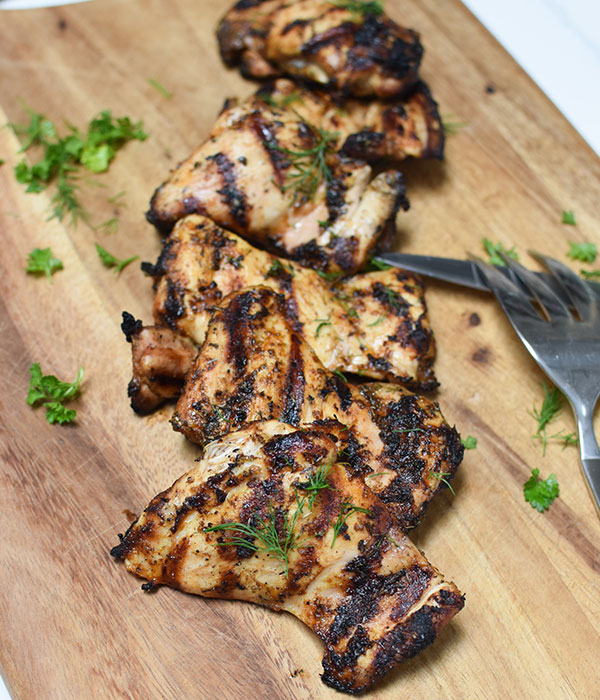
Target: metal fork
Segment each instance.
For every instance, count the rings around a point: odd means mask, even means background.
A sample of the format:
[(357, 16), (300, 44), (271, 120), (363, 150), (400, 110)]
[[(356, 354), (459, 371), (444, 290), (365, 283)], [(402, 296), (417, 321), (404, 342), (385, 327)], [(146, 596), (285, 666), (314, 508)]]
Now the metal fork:
[(518, 286), (492, 266), (478, 259), (475, 262), (515, 330), (535, 361), (567, 398), (575, 414), (578, 428), (580, 453), (583, 471), (600, 514), (600, 451), (594, 434), (593, 419), (594, 408), (600, 394), (600, 300), (589, 285), (562, 263), (552, 258), (530, 251), (532, 256), (546, 266), (562, 287), (570, 304), (569, 308), (540, 277), (505, 255), (503, 259), (532, 298), (536, 300), (539, 311)]

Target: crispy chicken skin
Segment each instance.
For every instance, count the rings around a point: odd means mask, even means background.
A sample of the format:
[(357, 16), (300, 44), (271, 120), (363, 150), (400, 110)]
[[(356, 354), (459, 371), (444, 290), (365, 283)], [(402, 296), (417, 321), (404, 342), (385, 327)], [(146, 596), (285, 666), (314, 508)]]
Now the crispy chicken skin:
[(363, 14), (325, 0), (240, 0), (221, 20), (217, 33), (222, 58), (229, 67), (239, 65), (243, 76), (261, 79), (285, 74), (305, 79), (340, 90), (350, 95), (388, 97), (401, 95), (416, 79), (423, 52), (419, 37), (415, 31), (401, 27), (384, 14)]
[[(256, 94), (241, 105), (227, 107), (218, 119), (208, 138), (190, 157), (179, 165), (153, 195), (147, 218), (163, 233), (168, 233), (177, 220), (191, 213), (203, 214), (216, 223), (285, 256), (290, 257), (310, 267), (350, 274), (362, 267), (374, 245), (388, 224), (393, 225), (398, 209), (408, 207), (402, 175), (396, 171), (385, 171), (372, 178), (372, 170), (364, 162), (341, 156), (335, 150), (338, 138), (309, 123), (292, 107), (272, 107)], [(308, 157), (292, 154), (308, 153)], [(304, 181), (302, 173), (310, 173)]]
[(205, 341), (188, 374), (172, 420), (173, 427), (202, 446), (253, 421), (274, 419), (297, 427), (334, 419), (346, 426), (344, 459), (350, 473), (367, 479), (368, 485), (386, 504), (396, 523), (403, 529), (413, 528), (438, 490), (452, 479), (463, 457), (463, 449), (458, 433), (446, 423), (437, 405), (396, 385), (380, 384), (350, 385), (344, 378), (326, 370), (308, 344), (294, 331), (286, 316), (284, 298), (266, 287), (259, 287), (233, 294), (215, 311)]
[(178, 222), (155, 265), (143, 264), (143, 269), (156, 279), (154, 317), (156, 324), (182, 333), (202, 345), (213, 309), (230, 293), (249, 286), (264, 285), (284, 294), (289, 316), (296, 330), (303, 334), (327, 369), (363, 374), (371, 378), (398, 381), (415, 390), (431, 390), (437, 386), (432, 367), (435, 351), (435, 344), (428, 320), (423, 287), (419, 279), (407, 273), (392, 269), (361, 274), (336, 283), (329, 281), (314, 271), (259, 250), (202, 216), (192, 215)]
[[(155, 585), (165, 584), (187, 592), (209, 597), (244, 600), (292, 613), (310, 627), (325, 643), (322, 681), (340, 691), (354, 693), (365, 689), (403, 660), (411, 657), (433, 642), (440, 630), (463, 606), (465, 600), (453, 583), (446, 581), (393, 523), (383, 503), (338, 460), (338, 451), (345, 446), (341, 425), (311, 426), (301, 431), (274, 421), (258, 422), (207, 445), (202, 458), (167, 490), (157, 495), (111, 553), (124, 561), (127, 569)], [(255, 532), (270, 532), (279, 548), (268, 551)], [(314, 492), (309, 487), (320, 469), (325, 475), (324, 487)], [(231, 526), (234, 522), (254, 529), (248, 533)]]

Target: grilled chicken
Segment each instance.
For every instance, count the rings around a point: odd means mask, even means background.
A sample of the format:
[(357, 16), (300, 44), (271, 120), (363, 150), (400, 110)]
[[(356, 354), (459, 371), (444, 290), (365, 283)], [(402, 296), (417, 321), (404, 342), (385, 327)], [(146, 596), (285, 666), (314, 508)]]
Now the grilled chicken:
[(457, 588), (437, 571), (392, 522), (384, 504), (338, 460), (338, 450), (347, 448), (341, 425), (312, 426), (300, 431), (274, 421), (256, 423), (207, 445), (202, 458), (172, 486), (155, 497), (111, 553), (124, 561), (127, 569), (150, 582), (148, 588), (162, 583), (201, 596), (242, 600), (290, 612), (314, 630), (325, 644), (322, 681), (340, 691), (354, 693), (367, 688), (402, 660), (412, 657), (433, 642), (442, 627), (461, 609), (465, 601)]
[(294, 331), (286, 316), (284, 298), (264, 286), (233, 294), (215, 312), (204, 343), (187, 376), (185, 386), (172, 419), (173, 427), (201, 446), (253, 421), (273, 419), (296, 426), (334, 419), (347, 426), (347, 468), (355, 475), (367, 478), (369, 487), (386, 503), (396, 522), (404, 529), (413, 528), (440, 487), (450, 482), (462, 459), (463, 450), (458, 433), (446, 423), (437, 405), (396, 385), (388, 384), (351, 385), (342, 377), (326, 370), (308, 344)]
[[(371, 181), (371, 170), (362, 161), (377, 161), (384, 157), (397, 161), (407, 157), (443, 157), (443, 132), (437, 106), (422, 82), (406, 100), (388, 103), (336, 98), (322, 90), (312, 91), (301, 88), (288, 80), (279, 80), (264, 87), (242, 104), (230, 101), (217, 121), (209, 137), (154, 193), (147, 217), (162, 233), (169, 233), (177, 220), (190, 213), (203, 213), (220, 225), (305, 264), (351, 272), (359, 268), (388, 223), (392, 226), (398, 209), (408, 207), (400, 174), (394, 171), (379, 174)], [(302, 183), (301, 171), (315, 167)], [(321, 253), (319, 261), (312, 255), (306, 256), (314, 248)], [(317, 151), (303, 158), (296, 154), (312, 149)]]
[[(402, 175), (394, 170), (381, 173), (372, 179), (372, 169), (363, 162), (340, 156), (336, 151), (337, 136), (305, 121), (295, 109), (272, 107), (259, 97), (255, 96), (241, 105), (229, 107), (222, 113), (206, 142), (174, 170), (168, 180), (159, 187), (152, 198), (147, 218), (163, 233), (170, 231), (176, 221), (189, 213), (202, 213), (218, 224), (275, 251), (309, 265), (318, 264), (322, 270), (340, 270), (348, 274), (360, 268), (388, 222), (393, 223), (399, 207), (408, 208)], [(320, 253), (318, 259), (313, 253), (313, 249)]]
[(437, 386), (432, 368), (435, 346), (427, 315), (422, 283), (412, 275), (393, 269), (364, 273), (339, 282), (329, 281), (314, 271), (256, 249), (235, 235), (222, 229), (204, 217), (191, 215), (178, 223), (155, 265), (143, 264), (143, 269), (157, 280), (153, 315), (157, 324), (182, 333), (202, 345), (213, 310), (226, 295), (245, 287), (265, 285), (285, 295), (288, 313), (295, 329), (303, 334), (327, 369), (363, 374), (372, 378), (397, 380), (413, 389), (430, 390)]
[(378, 3), (363, 3), (362, 9), (353, 9), (350, 3), (321, 0), (240, 0), (221, 20), (217, 33), (222, 58), (228, 66), (240, 65), (243, 76), (261, 79), (285, 74), (306, 79), (358, 96), (390, 97), (403, 93), (416, 79), (423, 52), (419, 37), (415, 31), (401, 27), (378, 10)]
[(128, 387), (128, 392), (141, 412), (149, 412), (165, 401), (177, 397), (181, 392), (186, 375), (197, 353), (197, 348), (192, 340), (167, 328), (155, 327), (143, 327), (141, 321), (136, 321), (132, 315), (124, 312), (121, 327), (128, 341), (132, 343), (132, 355), (133, 377)]

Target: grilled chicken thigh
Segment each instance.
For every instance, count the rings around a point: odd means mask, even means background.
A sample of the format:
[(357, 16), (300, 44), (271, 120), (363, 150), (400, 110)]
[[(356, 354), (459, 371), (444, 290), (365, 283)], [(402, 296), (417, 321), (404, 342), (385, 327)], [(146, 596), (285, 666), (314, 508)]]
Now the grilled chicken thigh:
[(226, 295), (245, 287), (264, 285), (284, 294), (288, 313), (295, 329), (303, 335), (328, 369), (363, 374), (372, 378), (397, 380), (413, 389), (430, 390), (437, 386), (432, 368), (435, 346), (427, 315), (423, 286), (418, 279), (407, 273), (392, 269), (361, 274), (339, 282), (331, 282), (314, 271), (259, 250), (203, 217), (191, 215), (180, 221), (167, 241), (156, 265), (143, 264), (143, 268), (156, 279), (154, 317), (157, 324), (182, 333), (202, 345), (213, 310)]
[(301, 431), (274, 421), (256, 423), (207, 445), (202, 458), (170, 488), (156, 496), (111, 553), (124, 561), (128, 570), (149, 581), (151, 585), (164, 584), (207, 597), (245, 600), (292, 613), (315, 631), (325, 644), (322, 681), (338, 690), (353, 693), (365, 689), (401, 661), (411, 657), (433, 642), (442, 627), (461, 609), (465, 601), (457, 588), (437, 571), (392, 522), (383, 503), (338, 460), (338, 451), (346, 449), (342, 425), (310, 426)]
[(321, 0), (240, 0), (222, 19), (217, 32), (222, 58), (228, 66), (240, 65), (243, 76), (260, 79), (285, 74), (306, 79), (358, 96), (390, 97), (404, 93), (416, 79), (423, 52), (418, 33), (401, 27), (380, 11), (377, 3), (363, 3), (362, 10), (348, 7), (349, 3)]
[(155, 191), (147, 217), (163, 233), (169, 232), (177, 220), (190, 213), (201, 213), (220, 225), (309, 266), (318, 265), (321, 270), (340, 270), (348, 275), (360, 268), (388, 223), (393, 223), (399, 207), (407, 208), (403, 178), (399, 172), (387, 171), (372, 178), (371, 168), (363, 162), (340, 156), (336, 151), (339, 135), (307, 123), (297, 110), (287, 107), (272, 107), (256, 95), (241, 105), (226, 108), (217, 121), (206, 142), (175, 169), (168, 180)]
[(463, 450), (458, 433), (446, 423), (437, 405), (396, 385), (380, 384), (350, 385), (340, 376), (326, 370), (309, 345), (294, 332), (286, 316), (284, 297), (262, 286), (239, 292), (227, 298), (213, 316), (205, 341), (186, 378), (186, 383), (172, 419), (173, 427), (201, 446), (252, 421), (274, 419), (296, 426), (334, 419), (346, 426), (348, 470), (367, 479), (370, 487), (387, 505), (396, 522), (404, 529), (414, 527), (438, 489), (451, 480), (462, 459)]

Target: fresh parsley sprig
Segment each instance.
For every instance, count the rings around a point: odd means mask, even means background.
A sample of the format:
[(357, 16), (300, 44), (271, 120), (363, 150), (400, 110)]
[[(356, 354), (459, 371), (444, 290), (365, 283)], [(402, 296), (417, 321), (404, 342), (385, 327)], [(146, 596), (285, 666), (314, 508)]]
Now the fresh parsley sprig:
[(76, 410), (67, 409), (63, 404), (75, 397), (78, 392), (83, 378), (84, 370), (80, 368), (75, 379), (72, 383), (63, 382), (53, 375), (43, 375), (39, 363), (33, 363), (30, 368), (30, 382), (28, 394), (26, 400), (30, 406), (41, 403), (46, 409), (46, 420), (52, 424), (56, 423), (63, 424), (73, 422), (76, 416)]
[(82, 169), (95, 173), (105, 172), (116, 154), (117, 150), (130, 140), (143, 140), (147, 138), (140, 122), (134, 123), (127, 117), (113, 118), (109, 110), (105, 110), (92, 119), (85, 134), (72, 125), (67, 124), (67, 135), (59, 136), (54, 124), (43, 115), (26, 107), (30, 122), (24, 125), (13, 123), (8, 124), (16, 133), (26, 136), (21, 151), (25, 151), (36, 144), (42, 148), (42, 157), (30, 166), (24, 159), (15, 166), (15, 177), (19, 183), (26, 185), (26, 192), (38, 193), (46, 189), (51, 182), (56, 182), (56, 191), (52, 198), (50, 219), (55, 218), (62, 221), (67, 215), (71, 215), (71, 225), (75, 226), (80, 219), (89, 223), (89, 216), (79, 201), (77, 178)]
[(599, 278), (600, 276), (600, 270), (592, 270), (590, 271), (582, 269), (581, 268), (580, 273), (584, 279), (592, 279)]
[(531, 506), (541, 513), (549, 509), (550, 505), (559, 494), (559, 486), (556, 477), (554, 473), (550, 474), (548, 478), (544, 480), (539, 478), (539, 469), (536, 468), (532, 470), (530, 478), (526, 481), (523, 487), (524, 499), (531, 504)]
[(562, 210), (561, 224), (576, 226), (575, 214), (572, 210)]
[(502, 266), (506, 266), (506, 264), (500, 255), (502, 253), (513, 260), (518, 261), (519, 258), (514, 246), (508, 250), (500, 243), (493, 243), (489, 238), (483, 238), (482, 241), (483, 246), (489, 256), (489, 263), (493, 265)]
[(570, 248), (566, 255), (574, 260), (577, 260), (588, 263), (593, 263), (596, 259), (598, 251), (596, 243), (590, 242), (586, 242), (580, 243), (569, 241)]
[(125, 259), (119, 259), (112, 255), (96, 242), (95, 245), (99, 256), (104, 265), (109, 268), (115, 268), (118, 274), (128, 265), (139, 258), (138, 255)]
[(25, 271), (30, 274), (44, 274), (52, 284), (52, 275), (57, 271), (63, 269), (63, 264), (61, 260), (55, 257), (50, 248), (39, 249), (35, 248), (28, 256)]
[(466, 450), (476, 449), (478, 440), (475, 436), (467, 435), (465, 439), (461, 438), (461, 443)]

